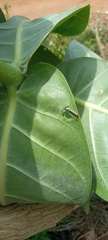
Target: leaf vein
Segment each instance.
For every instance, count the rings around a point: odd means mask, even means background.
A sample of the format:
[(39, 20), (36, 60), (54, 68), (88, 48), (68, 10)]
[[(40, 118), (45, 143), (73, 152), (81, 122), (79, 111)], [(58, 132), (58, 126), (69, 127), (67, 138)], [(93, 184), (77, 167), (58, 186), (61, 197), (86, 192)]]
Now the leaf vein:
[[(23, 132), (19, 127), (14, 124), (13, 126), (15, 129), (19, 131), (30, 140), (34, 142), (34, 143), (38, 145), (47, 151), (53, 154), (58, 157), (62, 160), (68, 163), (74, 170), (77, 174), (81, 180), (83, 180), (83, 176), (80, 174), (78, 170), (72, 162), (69, 162), (71, 159), (72, 161), (73, 155), (69, 161), (68, 160), (64, 158), (60, 155), (53, 151), (53, 153), (51, 148), (51, 151), (48, 147), (47, 149), (46, 146), (44, 146), (41, 142), (37, 141), (36, 140), (33, 136), (30, 135), (30, 137), (26, 132), (25, 133), (23, 129)], [(77, 152), (77, 156), (79, 154), (80, 156), (81, 152)]]

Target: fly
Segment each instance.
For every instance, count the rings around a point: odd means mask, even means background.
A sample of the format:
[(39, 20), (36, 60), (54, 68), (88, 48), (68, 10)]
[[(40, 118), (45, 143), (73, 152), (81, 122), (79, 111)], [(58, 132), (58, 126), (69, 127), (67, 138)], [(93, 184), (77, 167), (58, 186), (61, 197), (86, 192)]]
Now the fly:
[(78, 115), (75, 111), (68, 107), (66, 107), (65, 110), (66, 110), (75, 116), (78, 117)]

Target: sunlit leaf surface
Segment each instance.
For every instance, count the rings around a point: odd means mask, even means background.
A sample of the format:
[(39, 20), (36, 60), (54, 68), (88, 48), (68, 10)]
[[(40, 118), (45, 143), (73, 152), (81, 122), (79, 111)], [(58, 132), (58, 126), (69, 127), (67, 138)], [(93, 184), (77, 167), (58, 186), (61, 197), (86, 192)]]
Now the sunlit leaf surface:
[(75, 99), (78, 109), (83, 125), (88, 142), (90, 150), (93, 167), (93, 188), (100, 197), (108, 201), (108, 63), (102, 60), (90, 58), (79, 58), (81, 59), (76, 59), (65, 62), (59, 65), (59, 69), (62, 71), (66, 78), (74, 95)]
[(91, 189), (92, 174), (91, 163), (87, 144), (79, 116), (76, 115), (65, 109), (68, 107), (77, 113), (77, 111), (71, 91), (64, 77), (59, 70), (48, 64), (44, 64), (40, 63), (33, 66), (30, 70), (26, 79), (16, 92), (11, 88), (8, 89), (8, 98), (6, 89), (0, 84), (0, 114), (0, 140), (0, 202), (5, 205), (13, 202), (22, 203), (48, 202), (57, 203), (69, 203), (85, 205), (89, 200)]

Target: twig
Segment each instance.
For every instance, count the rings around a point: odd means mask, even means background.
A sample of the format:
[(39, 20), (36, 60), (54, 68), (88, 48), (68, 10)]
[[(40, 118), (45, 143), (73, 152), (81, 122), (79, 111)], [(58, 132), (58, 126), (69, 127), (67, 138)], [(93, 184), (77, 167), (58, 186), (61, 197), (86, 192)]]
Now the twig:
[(98, 29), (98, 17), (96, 13), (96, 23), (95, 34), (97, 43), (100, 53), (101, 58), (105, 60), (105, 56), (104, 53), (102, 46), (102, 44), (99, 36)]
[(103, 237), (108, 235), (108, 232), (106, 232), (106, 233), (95, 239), (97, 240), (101, 240)]
[(96, 240), (94, 239), (95, 235), (95, 232), (94, 231), (98, 222), (97, 220), (94, 226), (93, 226), (91, 230), (80, 236), (78, 239), (79, 240), (86, 236), (90, 233), (93, 233), (94, 237), (91, 239), (94, 240), (92, 239)]

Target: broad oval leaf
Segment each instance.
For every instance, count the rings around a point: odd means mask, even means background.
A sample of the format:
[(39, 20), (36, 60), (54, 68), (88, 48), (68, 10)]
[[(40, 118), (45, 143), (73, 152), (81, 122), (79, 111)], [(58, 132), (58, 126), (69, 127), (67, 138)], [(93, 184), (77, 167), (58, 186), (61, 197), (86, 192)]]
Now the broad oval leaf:
[(64, 61), (68, 61), (68, 60), (77, 58), (84, 57), (96, 58), (101, 59), (98, 55), (82, 44), (75, 40), (74, 40), (70, 42), (67, 48), (66, 53), (64, 59)]
[(65, 62), (60, 64), (59, 68), (65, 76), (74, 95), (76, 104), (77, 104), (78, 110), (80, 114), (85, 132), (88, 142), (90, 150), (93, 166), (93, 190), (102, 198), (108, 201), (108, 155), (108, 104), (108, 63), (102, 60), (97, 59), (83, 58), (79, 58), (81, 59), (76, 59)]
[(0, 201), (3, 205), (15, 202), (20, 203), (51, 202), (54, 203), (69, 203), (85, 205), (88, 201), (90, 196), (91, 188), (92, 173), (91, 164), (88, 147), (81, 123), (80, 118), (66, 109), (67, 106), (77, 112), (73, 96), (65, 78), (59, 70), (48, 64), (39, 63), (33, 66), (30, 70), (26, 79), (17, 91), (12, 88), (8, 88), (8, 96), (5, 88), (0, 84), (0, 106), (2, 110), (2, 115), (0, 115), (0, 197)]
[[(69, 10), (66, 11), (60, 14), (51, 14), (32, 21), (24, 17), (18, 16), (14, 16), (4, 23), (0, 24), (0, 60), (17, 67), (19, 67), (22, 72), (22, 73), (26, 73), (29, 60), (33, 54), (38, 48), (42, 43), (47, 36), (53, 31), (58, 32), (59, 32), (61, 28), (63, 31), (66, 29), (66, 34), (71, 35), (76, 35), (82, 32), (86, 27), (88, 22), (89, 16), (90, 7), (88, 4), (88, 6), (81, 8), (77, 8)], [(78, 29), (77, 26), (81, 26)]]

